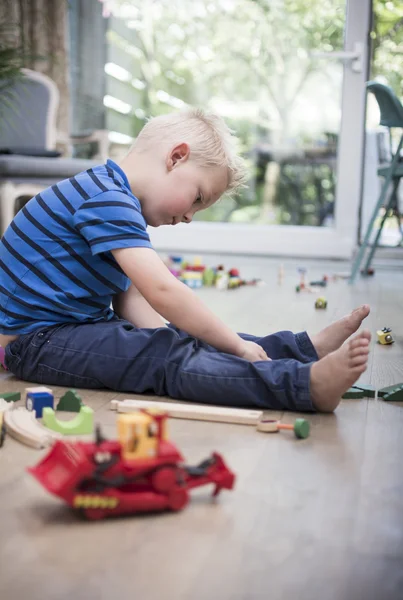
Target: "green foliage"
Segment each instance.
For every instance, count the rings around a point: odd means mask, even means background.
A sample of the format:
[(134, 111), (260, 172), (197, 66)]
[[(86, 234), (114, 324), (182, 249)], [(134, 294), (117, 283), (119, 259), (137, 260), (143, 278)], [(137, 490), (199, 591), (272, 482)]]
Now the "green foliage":
[(403, 65), (403, 3), (399, 0), (374, 0), (374, 23), (371, 37), (373, 41), (372, 56), (372, 77), (377, 77), (382, 76), (387, 84), (392, 87), (398, 96), (403, 96), (403, 85), (402, 81)]
[(0, 24), (0, 91), (7, 81), (8, 82), (20, 76), (23, 65), (24, 54), (21, 48), (12, 43), (12, 36), (17, 27), (13, 25), (9, 25), (2, 23), (4, 24)]
[[(226, 198), (196, 217), (203, 220), (244, 220), (250, 222), (281, 222), (315, 225), (321, 221), (320, 214), (334, 202), (335, 172), (328, 166), (310, 168), (309, 158), (304, 165), (284, 161), (271, 206), (266, 205), (264, 174), (267, 163), (256, 161), (258, 148), (262, 146), (304, 148), (325, 146), (335, 157), (339, 125), (337, 119), (324, 126), (304, 123), (300, 107), (302, 98), (308, 104), (313, 89), (323, 88), (328, 80), (330, 90), (341, 89), (341, 65), (313, 57), (312, 51), (328, 52), (343, 49), (346, 0), (217, 0), (213, 2), (206, 0), (110, 0), (110, 6), (123, 8), (130, 23), (137, 52), (133, 60), (145, 86), (141, 96), (144, 115), (133, 117), (133, 133), (138, 133), (147, 117), (165, 113), (180, 105), (176, 101), (212, 108), (221, 112), (240, 138), (242, 152), (250, 164), (250, 186), (232, 198)], [(401, 1), (374, 0), (373, 55), (373, 76), (382, 74), (399, 95), (402, 91), (403, 53), (403, 6)], [(320, 112), (320, 100), (315, 98), (310, 103), (316, 103)], [(339, 99), (330, 98), (336, 108)]]

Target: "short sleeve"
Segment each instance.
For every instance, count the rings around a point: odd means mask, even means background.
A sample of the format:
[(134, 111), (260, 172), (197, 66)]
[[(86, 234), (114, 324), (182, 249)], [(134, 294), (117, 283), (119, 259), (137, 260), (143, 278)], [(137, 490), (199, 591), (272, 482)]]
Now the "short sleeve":
[(142, 214), (139, 201), (134, 197), (119, 191), (107, 191), (87, 200), (78, 208), (73, 217), (74, 226), (90, 246), (93, 255), (116, 249), (130, 247), (152, 247), (146, 228), (146, 223)]

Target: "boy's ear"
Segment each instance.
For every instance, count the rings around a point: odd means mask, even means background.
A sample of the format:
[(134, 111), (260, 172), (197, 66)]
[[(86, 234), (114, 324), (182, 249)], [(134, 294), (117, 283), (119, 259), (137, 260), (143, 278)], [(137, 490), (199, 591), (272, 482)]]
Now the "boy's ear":
[(190, 145), (184, 142), (177, 145), (171, 149), (167, 157), (167, 167), (169, 171), (171, 170), (180, 164), (185, 162), (189, 158), (190, 152)]

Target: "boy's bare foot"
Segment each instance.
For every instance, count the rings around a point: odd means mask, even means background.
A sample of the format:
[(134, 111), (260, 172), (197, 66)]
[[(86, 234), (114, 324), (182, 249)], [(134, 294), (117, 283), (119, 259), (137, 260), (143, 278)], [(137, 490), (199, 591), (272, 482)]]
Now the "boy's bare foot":
[(368, 315), (370, 311), (369, 305), (362, 305), (354, 310), (348, 315), (333, 323), (311, 338), (312, 343), (314, 346), (318, 355), (319, 359), (336, 350), (354, 333), (358, 330), (362, 322)]
[(317, 362), (312, 364), (310, 376), (310, 384), (311, 394), (314, 406), (320, 411), (327, 412), (333, 411), (338, 405), (342, 395), (355, 383), (361, 374), (366, 370), (368, 358), (371, 335), (368, 330), (363, 330), (336, 351), (332, 352)]

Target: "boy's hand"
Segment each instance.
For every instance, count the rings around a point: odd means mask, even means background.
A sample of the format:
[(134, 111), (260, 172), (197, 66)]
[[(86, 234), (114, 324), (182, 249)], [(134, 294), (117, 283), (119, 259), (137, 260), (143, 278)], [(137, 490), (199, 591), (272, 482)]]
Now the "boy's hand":
[(259, 345), (254, 342), (250, 341), (243, 341), (243, 346), (242, 344), (241, 352), (238, 356), (247, 360), (251, 362), (266, 360), (271, 360), (267, 355), (264, 349)]

